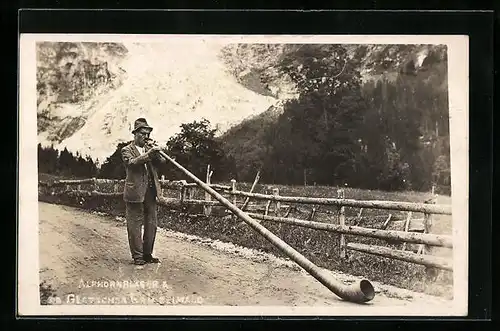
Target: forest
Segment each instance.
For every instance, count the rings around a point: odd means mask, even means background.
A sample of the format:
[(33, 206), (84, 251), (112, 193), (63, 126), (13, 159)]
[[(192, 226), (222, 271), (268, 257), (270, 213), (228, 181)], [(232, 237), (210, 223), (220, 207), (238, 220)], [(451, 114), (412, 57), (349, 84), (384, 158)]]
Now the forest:
[[(226, 154), (234, 159), (240, 180), (251, 181), (257, 169), (261, 169), (263, 181), (268, 183), (295, 184), (347, 185), (351, 187), (371, 189), (429, 191), (434, 184), (443, 193), (449, 192), (450, 182), (449, 130), (446, 47), (432, 47), (421, 65), (416, 64), (415, 51), (412, 47), (404, 45), (396, 49), (387, 47), (376, 53), (371, 47), (358, 47), (353, 54), (343, 45), (308, 45), (298, 47), (283, 55), (274, 68), (289, 76), (298, 87), (299, 97), (288, 101), (284, 104), (282, 113), (270, 112), (249, 120), (229, 130), (222, 139)], [(362, 80), (362, 71), (370, 69), (380, 73), (385, 65), (387, 75), (372, 75), (373, 79)], [(399, 63), (384, 63), (398, 59), (402, 58)], [(398, 56), (389, 54), (392, 49)]]

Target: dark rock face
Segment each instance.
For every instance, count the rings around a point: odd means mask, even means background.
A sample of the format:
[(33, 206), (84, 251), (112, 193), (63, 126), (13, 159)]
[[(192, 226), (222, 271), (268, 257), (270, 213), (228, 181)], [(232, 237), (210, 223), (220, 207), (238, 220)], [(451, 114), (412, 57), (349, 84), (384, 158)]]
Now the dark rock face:
[[(287, 90), (293, 89), (291, 81), (281, 73), (276, 70), (283, 58), (297, 51), (302, 45), (286, 44), (232, 44), (227, 46), (222, 50), (221, 55), (229, 71), (236, 77), (239, 82), (258, 93), (276, 96), (275, 89), (283, 88)], [(420, 72), (428, 70), (434, 66), (447, 61), (447, 49), (445, 45), (411, 45), (399, 44), (397, 45), (343, 45), (349, 55), (350, 61), (354, 62), (361, 72), (364, 79), (368, 80), (373, 78), (377, 79), (381, 76), (400, 72), (413, 76)], [(326, 48), (330, 45), (321, 45), (320, 47)]]
[(91, 99), (99, 94), (116, 88), (120, 86), (125, 76), (125, 71), (118, 66), (127, 53), (127, 49), (123, 45), (116, 43), (103, 43), (87, 42), (83, 43), (67, 42), (42, 42), (37, 44), (37, 90), (38, 132), (46, 132), (49, 140), (55, 142), (60, 142), (70, 136), (85, 124), (86, 118), (80, 114), (59, 114), (58, 109), (65, 104), (77, 104)]

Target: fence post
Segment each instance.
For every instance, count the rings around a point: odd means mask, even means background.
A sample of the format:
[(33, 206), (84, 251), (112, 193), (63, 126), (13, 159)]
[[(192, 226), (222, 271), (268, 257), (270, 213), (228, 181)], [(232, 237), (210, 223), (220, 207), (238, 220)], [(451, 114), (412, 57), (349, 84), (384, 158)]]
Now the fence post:
[(165, 176), (163, 175), (161, 175), (160, 184), (160, 191), (161, 189), (160, 196), (163, 197), (164, 197), (164, 188), (163, 184), (164, 186)]
[(269, 209), (271, 202), (271, 200), (268, 200), (267, 205), (266, 203), (265, 213), (266, 217), (268, 215)]
[(363, 208), (361, 207), (357, 216), (356, 222), (355, 224), (356, 226), (360, 224), (362, 220), (362, 216)]
[(389, 214), (388, 218), (387, 218), (382, 227), (383, 230), (384, 228), (384, 230), (388, 227), (389, 223), (391, 220), (392, 214)]
[[(424, 233), (428, 233), (430, 232), (430, 228), (432, 225), (432, 214), (428, 213), (424, 213), (424, 218), (423, 222), (424, 228)], [(429, 247), (426, 245), (421, 244), (418, 249), (418, 253), (425, 254), (429, 251)], [(426, 201), (423, 203), (430, 204), (434, 204), (436, 203), (435, 199), (431, 199), (431, 200)], [(434, 185), (433, 187), (432, 192), (433, 194), (434, 192)]]
[[(411, 223), (412, 212), (410, 211), (409, 210), (408, 214), (405, 224), (405, 232), (407, 232), (409, 231), (410, 221)], [(406, 242), (404, 242), (403, 245), (402, 251), (405, 251), (406, 249)]]
[[(275, 212), (276, 216), (280, 217), (280, 210), (281, 206), (280, 201), (276, 201), (275, 204)], [(273, 196), (278, 197), (279, 195), (279, 188), (275, 187), (277, 188), (273, 188)]]
[[(249, 192), (250, 193), (252, 193), (254, 190), (260, 178), (260, 169), (257, 173), (253, 183)], [(241, 208), (242, 211), (244, 211), (248, 204), (250, 200), (250, 197), (247, 197), (244, 202), (243, 206)]]
[(236, 185), (236, 181), (235, 179), (231, 179), (231, 185), (232, 199), (232, 203), (235, 204), (236, 204), (237, 196), (233, 193), (235, 193), (237, 189)]
[[(213, 172), (210, 171), (210, 164), (207, 165), (206, 182), (209, 187), (211, 183), (211, 177)], [(211, 207), (208, 203), (207, 205), (204, 205), (204, 212), (205, 216), (210, 216), (212, 208)], [(205, 201), (211, 201), (211, 195), (207, 192), (205, 192)]]
[[(236, 190), (236, 181), (235, 179), (231, 179), (231, 183), (232, 201), (233, 205), (236, 205), (237, 197), (235, 194)], [(232, 214), (232, 218), (235, 218), (235, 216), (236, 215)]]
[(309, 221), (313, 221), (314, 219), (314, 218), (316, 211), (316, 207), (313, 207), (311, 211), (311, 213), (308, 219)]
[[(269, 212), (269, 209), (271, 204), (271, 200), (267, 200), (266, 206), (265, 209), (265, 213), (263, 213), (267, 216)], [(267, 188), (266, 189), (266, 195), (268, 195), (268, 191), (269, 187)]]
[(180, 196), (180, 202), (181, 206), (183, 204), (185, 199), (187, 187), (182, 184), (181, 183)]
[[(345, 235), (341, 233), (340, 238), (340, 257), (345, 259), (346, 255), (346, 246)], [(345, 207), (341, 205), (339, 215), (339, 223), (341, 226), (345, 226)], [(344, 189), (340, 189), (339, 191), (338, 189), (338, 198), (343, 199), (345, 198), (345, 194)]]

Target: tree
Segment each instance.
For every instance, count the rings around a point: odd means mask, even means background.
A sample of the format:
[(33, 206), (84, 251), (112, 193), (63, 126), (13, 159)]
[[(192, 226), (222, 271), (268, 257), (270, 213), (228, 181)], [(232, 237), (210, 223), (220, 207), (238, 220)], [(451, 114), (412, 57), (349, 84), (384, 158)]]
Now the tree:
[[(213, 179), (218, 180), (227, 179), (235, 174), (234, 160), (225, 156), (219, 142), (215, 138), (216, 129), (210, 128), (210, 122), (204, 119), (203, 120), (181, 125), (181, 132), (170, 138), (165, 147), (165, 152), (190, 171), (200, 178), (205, 178), (208, 163), (214, 171)], [(119, 179), (123, 179), (126, 174), (122, 159), (121, 150), (124, 146), (128, 145), (132, 141), (119, 143), (114, 153), (105, 160), (101, 166), (99, 173), (99, 178)], [(164, 175), (169, 179), (185, 179), (185, 175), (168, 163), (161, 165), (158, 172), (159, 176)]]
[[(169, 156), (175, 157), (178, 162), (195, 175), (200, 178), (205, 178), (208, 163), (214, 171), (213, 179), (222, 180), (234, 174), (234, 161), (226, 157), (221, 144), (215, 137), (217, 130), (210, 127), (210, 122), (205, 119), (181, 125), (181, 132), (170, 138), (166, 145)], [(160, 172), (170, 178), (185, 178), (185, 175), (181, 174), (177, 169), (173, 169), (171, 164), (163, 166)]]
[(53, 174), (57, 174), (57, 171), (59, 155), (58, 151), (53, 148), (53, 146), (43, 148), (39, 142), (37, 149), (38, 149), (38, 172), (41, 173)]
[[(449, 163), (445, 160), (449, 159), (448, 118), (448, 108), (446, 82), (446, 60), (429, 70), (420, 71), (412, 74), (407, 74), (404, 70), (396, 75), (394, 80), (383, 79), (376, 82), (365, 84), (363, 91), (366, 99), (377, 112), (368, 112), (365, 121), (363, 131), (365, 135), (367, 154), (367, 173), (377, 174), (378, 181), (381, 188), (392, 189), (402, 189), (429, 190), (436, 175), (436, 162), (439, 162), (439, 167), (443, 169), (449, 169)], [(371, 177), (367, 176), (368, 182)]]
[(96, 176), (97, 172), (97, 167), (96, 165), (90, 156), (84, 157), (77, 152), (76, 151), (75, 156), (65, 148), (61, 153), (52, 146), (43, 148), (40, 143), (38, 145), (38, 172), (69, 177), (88, 178)]
[(64, 150), (60, 153), (58, 165), (58, 173), (63, 176), (70, 176), (71, 174), (71, 170), (73, 163), (73, 155), (66, 149), (68, 148), (64, 148)]
[(276, 132), (270, 133), (267, 137), (276, 136), (274, 140), (268, 142), (273, 145), (272, 152), (266, 171), (272, 171), (273, 181), (285, 183), (303, 183), (304, 169), (311, 169), (315, 177), (311, 180), (325, 184), (337, 184), (351, 181), (357, 172), (356, 157), (360, 151), (359, 139), (361, 124), (366, 108), (361, 92), (361, 79), (356, 64), (349, 59), (346, 49), (340, 45), (308, 45), (290, 45), (295, 50), (285, 54), (280, 65), (280, 70), (291, 78), (300, 92), (298, 99), (287, 102), (275, 128)]
[(121, 152), (122, 148), (131, 143), (131, 141), (127, 142), (122, 142), (117, 145), (115, 152), (104, 161), (100, 169), (98, 176), (100, 178), (117, 179), (121, 179), (125, 178), (126, 174), (125, 167), (124, 168)]
[(93, 159), (89, 156), (87, 156), (85, 160), (86, 167), (85, 172), (85, 177), (94, 177), (96, 176), (98, 172), (97, 163), (93, 161)]

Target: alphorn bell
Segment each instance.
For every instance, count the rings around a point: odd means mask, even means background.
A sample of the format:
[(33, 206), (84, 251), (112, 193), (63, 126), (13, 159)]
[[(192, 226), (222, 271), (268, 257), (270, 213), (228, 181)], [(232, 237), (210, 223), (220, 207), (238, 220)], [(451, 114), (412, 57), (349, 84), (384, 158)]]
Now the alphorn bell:
[(356, 303), (364, 303), (372, 300), (375, 296), (375, 291), (370, 281), (364, 279), (357, 283), (350, 285), (346, 285), (333, 278), (331, 274), (317, 266), (289, 245), (253, 219), (246, 213), (241, 210), (224, 197), (217, 192), (162, 151), (158, 151), (162, 156), (199, 185), (204, 190), (217, 200), (256, 231), (264, 237), (272, 244), (285, 254), (331, 291), (343, 300)]

